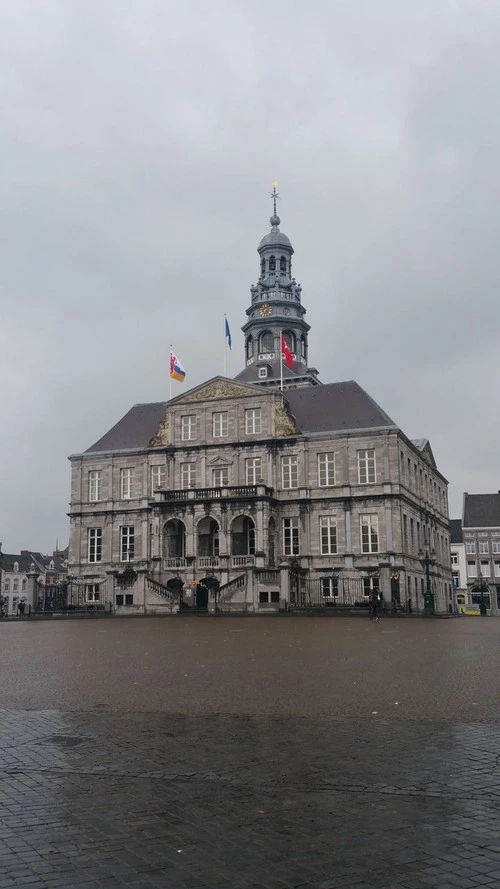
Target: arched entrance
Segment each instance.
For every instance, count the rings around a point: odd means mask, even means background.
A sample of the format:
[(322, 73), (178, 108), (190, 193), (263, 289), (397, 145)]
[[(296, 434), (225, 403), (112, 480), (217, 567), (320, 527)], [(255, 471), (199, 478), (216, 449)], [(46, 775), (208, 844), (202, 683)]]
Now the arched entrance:
[(205, 577), (197, 584), (195, 602), (197, 610), (207, 610), (210, 594), (212, 594), (212, 597), (216, 597), (219, 587), (219, 581), (214, 577)]

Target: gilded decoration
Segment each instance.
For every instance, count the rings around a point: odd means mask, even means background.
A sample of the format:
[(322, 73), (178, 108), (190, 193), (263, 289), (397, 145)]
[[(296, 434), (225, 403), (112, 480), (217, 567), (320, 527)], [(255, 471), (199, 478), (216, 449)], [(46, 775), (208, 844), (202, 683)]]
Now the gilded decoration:
[(290, 414), (284, 402), (280, 404), (276, 405), (274, 416), (274, 433), (276, 437), (282, 437), (292, 435), (300, 434), (300, 431), (297, 427), (293, 418)]
[(246, 387), (231, 382), (226, 380), (215, 380), (198, 390), (193, 392), (182, 399), (182, 403), (193, 402), (199, 402), (209, 400), (216, 400), (230, 398), (236, 398), (244, 396), (251, 397), (255, 397), (255, 392)]
[(170, 445), (170, 417), (167, 415), (160, 423), (157, 433), (151, 440), (149, 444), (150, 447), (162, 447)]

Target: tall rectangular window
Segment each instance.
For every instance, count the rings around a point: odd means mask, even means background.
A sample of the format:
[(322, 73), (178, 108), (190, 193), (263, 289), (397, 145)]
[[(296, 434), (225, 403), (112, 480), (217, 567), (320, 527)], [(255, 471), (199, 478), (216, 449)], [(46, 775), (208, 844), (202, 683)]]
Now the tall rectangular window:
[(335, 486), (335, 453), (318, 453), (318, 483), (319, 487)]
[(410, 546), (412, 553), (414, 550), (414, 545), (415, 541), (414, 534), (414, 520), (411, 516), (410, 519)]
[(496, 560), (494, 563), (494, 571), (495, 577), (500, 577), (500, 561)]
[(468, 577), (473, 578), (477, 577), (477, 565), (475, 561), (468, 561), (467, 564), (467, 573)]
[(403, 542), (405, 551), (409, 550), (408, 549), (408, 528), (407, 517), (404, 513), (403, 516)]
[(135, 548), (135, 532), (133, 526), (124, 526), (120, 528), (120, 560), (128, 562), (134, 560)]
[(262, 478), (262, 457), (247, 458), (245, 462), (246, 482), (247, 485), (256, 485)]
[(89, 528), (87, 537), (88, 541), (88, 562), (102, 562), (102, 528)]
[(89, 472), (88, 483), (88, 497), (89, 501), (96, 502), (101, 500), (101, 477), (102, 475), (101, 470), (94, 470)]
[(298, 484), (298, 459), (296, 455), (282, 457), (282, 487), (285, 489), (289, 489), (296, 488)]
[(466, 549), (466, 553), (469, 554), (475, 554), (476, 550), (475, 541), (466, 541), (465, 547)]
[(379, 547), (378, 516), (373, 514), (368, 514), (360, 516), (361, 536), (361, 549), (362, 553), (378, 553)]
[(85, 596), (86, 602), (91, 603), (99, 603), (100, 599), (99, 583), (94, 583), (90, 584), (85, 584)]
[(376, 483), (376, 473), (375, 452), (374, 448), (369, 450), (360, 450), (357, 452), (358, 468), (358, 480), (359, 484)]
[(156, 466), (151, 466), (151, 493), (158, 489), (162, 489), (165, 487), (166, 477), (166, 465), (160, 465)]
[(213, 470), (213, 486), (218, 487), (227, 486), (229, 483), (229, 470), (228, 466), (223, 468), (218, 468)]
[(296, 517), (283, 519), (283, 552), (285, 556), (299, 555), (299, 520), (297, 516)]
[(132, 499), (132, 493), (133, 470), (130, 468), (120, 469), (120, 479), (121, 495), (121, 499)]
[(320, 516), (320, 537), (321, 555), (332, 555), (337, 553), (337, 521), (336, 517), (328, 516)]
[(196, 415), (186, 415), (181, 417), (181, 440), (185, 441), (196, 440)]
[(261, 409), (259, 408), (245, 410), (245, 434), (257, 434), (261, 432)]
[(479, 541), (479, 554), (488, 554), (489, 552), (489, 548), (488, 541)]
[(196, 483), (196, 463), (181, 463), (181, 488), (191, 488), (195, 487)]
[(492, 540), (492, 553), (495, 554), (499, 554), (500, 552), (500, 541), (496, 540)]
[(228, 433), (228, 411), (222, 411), (220, 412), (214, 412), (212, 415), (212, 429), (213, 437), (227, 437)]
[(324, 598), (336, 598), (338, 595), (338, 577), (322, 577), (321, 582), (322, 594)]
[(481, 575), (484, 577), (490, 577), (490, 565), (489, 561), (481, 561), (480, 566), (481, 564)]

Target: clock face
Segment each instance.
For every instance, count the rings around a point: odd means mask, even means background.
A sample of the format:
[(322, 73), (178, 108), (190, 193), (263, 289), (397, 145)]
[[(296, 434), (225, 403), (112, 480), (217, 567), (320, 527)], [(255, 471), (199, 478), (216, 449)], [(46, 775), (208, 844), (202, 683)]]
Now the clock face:
[(268, 304), (264, 304), (259, 310), (260, 315), (263, 317), (267, 317), (271, 314), (272, 310), (270, 305)]

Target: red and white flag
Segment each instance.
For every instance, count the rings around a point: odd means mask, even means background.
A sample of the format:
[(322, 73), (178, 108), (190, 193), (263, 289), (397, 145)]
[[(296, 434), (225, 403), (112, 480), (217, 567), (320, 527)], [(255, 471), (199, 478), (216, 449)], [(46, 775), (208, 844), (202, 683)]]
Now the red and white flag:
[(293, 355), (284, 337), (283, 333), (280, 334), (281, 344), (281, 353), (286, 365), (290, 370), (293, 366)]

